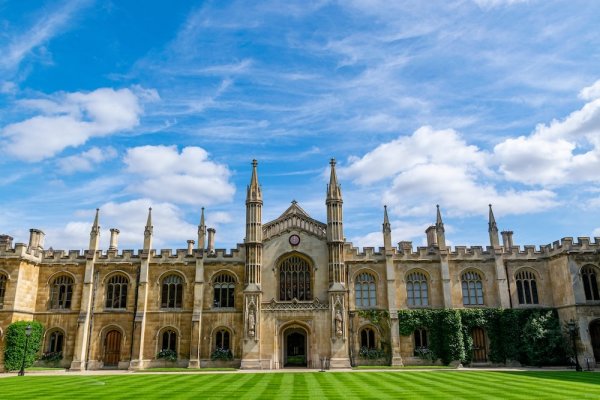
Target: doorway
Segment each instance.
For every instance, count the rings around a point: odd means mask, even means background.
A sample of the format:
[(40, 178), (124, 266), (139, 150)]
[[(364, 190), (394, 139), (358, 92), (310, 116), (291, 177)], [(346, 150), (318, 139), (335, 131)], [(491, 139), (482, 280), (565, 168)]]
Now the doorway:
[(590, 322), (589, 329), (590, 335), (593, 351), (594, 357), (597, 364), (600, 363), (600, 319)]
[(300, 328), (289, 328), (284, 333), (284, 367), (307, 367), (307, 335), (305, 330)]
[(111, 330), (106, 334), (104, 346), (104, 367), (117, 367), (120, 360), (121, 340), (122, 336), (120, 332), (116, 330)]
[(472, 362), (487, 362), (487, 353), (486, 346), (485, 331), (480, 327), (476, 327), (472, 329), (473, 349), (473, 355)]

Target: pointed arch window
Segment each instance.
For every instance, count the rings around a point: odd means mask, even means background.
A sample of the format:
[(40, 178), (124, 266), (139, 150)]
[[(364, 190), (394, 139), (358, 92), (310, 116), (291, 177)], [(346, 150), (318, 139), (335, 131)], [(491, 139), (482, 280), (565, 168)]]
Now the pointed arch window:
[(221, 273), (214, 279), (213, 284), (214, 297), (213, 300), (213, 306), (216, 308), (234, 308), (235, 281), (233, 277), (229, 274)]
[(600, 300), (600, 294), (598, 288), (598, 272), (596, 268), (592, 265), (588, 265), (583, 267), (581, 271), (585, 294), (586, 300), (592, 300), (590, 301)]
[(519, 304), (539, 304), (537, 285), (536, 279), (534, 273), (528, 270), (523, 270), (518, 272), (515, 278), (516, 278), (517, 291)]
[(6, 275), (2, 273), (0, 273), (0, 309), (2, 309), (4, 304), (4, 300), (6, 291), (7, 280), (8, 280)]
[(296, 256), (290, 256), (281, 261), (279, 265), (280, 277), (280, 301), (292, 301), (294, 298), (300, 301), (305, 301), (312, 300), (311, 283), (311, 268), (309, 264), (304, 258)]
[(129, 282), (128, 278), (125, 276), (120, 274), (114, 276), (110, 278), (107, 284), (106, 291), (106, 309), (123, 309), (127, 307), (127, 294)]
[(64, 335), (61, 331), (55, 330), (50, 335), (48, 340), (47, 351), (49, 353), (61, 353), (63, 350), (64, 339)]
[(428, 285), (427, 278), (425, 274), (421, 272), (413, 272), (408, 275), (406, 283), (407, 293), (407, 300), (408, 306), (414, 307), (425, 306), (429, 306), (428, 291)]
[(226, 329), (222, 328), (224, 329), (221, 329), (217, 330), (215, 338), (215, 345), (217, 349), (228, 350), (230, 350), (230, 332)]
[(161, 295), (161, 307), (169, 309), (178, 308), (182, 308), (183, 280), (180, 275), (172, 274), (163, 279)]
[(484, 305), (483, 296), (483, 285), (481, 276), (478, 272), (472, 271), (467, 272), (463, 273), (461, 278), (462, 284), (463, 304), (466, 306), (473, 305)]
[(51, 309), (70, 309), (71, 305), (73, 290), (73, 280), (70, 276), (62, 275), (56, 278), (55, 278), (51, 286), (50, 303), (49, 305)]
[(427, 330), (421, 328), (415, 330), (413, 335), (414, 337), (414, 356), (423, 356), (427, 355), (429, 351), (428, 346), (428, 337)]
[(177, 352), (177, 334), (174, 330), (170, 329), (163, 331), (162, 338), (162, 346), (161, 350), (171, 350), (175, 352)]
[(376, 347), (375, 333), (373, 329), (370, 327), (364, 327), (360, 332), (360, 338), (361, 348), (371, 349), (375, 349)]
[(356, 277), (355, 284), (355, 297), (356, 307), (363, 308), (376, 306), (376, 284), (375, 277), (371, 273), (365, 272), (360, 274)]

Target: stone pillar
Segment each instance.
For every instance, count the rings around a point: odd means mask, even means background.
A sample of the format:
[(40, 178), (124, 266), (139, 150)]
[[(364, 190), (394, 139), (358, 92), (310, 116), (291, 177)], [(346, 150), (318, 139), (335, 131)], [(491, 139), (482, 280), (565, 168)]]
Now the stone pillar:
[(110, 242), (108, 250), (113, 251), (117, 251), (118, 247), (118, 237), (120, 232), (119, 230), (115, 228), (111, 228), (110, 230), (111, 234), (110, 238)]
[(193, 255), (193, 251), (195, 242), (194, 240), (187, 240), (187, 255)]
[(208, 254), (214, 254), (215, 252), (215, 236), (216, 230), (213, 228), (209, 228), (207, 229), (208, 235), (208, 241), (207, 250)]

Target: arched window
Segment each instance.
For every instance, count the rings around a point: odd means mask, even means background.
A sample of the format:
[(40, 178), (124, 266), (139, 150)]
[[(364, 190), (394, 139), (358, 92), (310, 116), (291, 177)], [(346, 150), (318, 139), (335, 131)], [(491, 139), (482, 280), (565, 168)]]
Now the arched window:
[(365, 272), (360, 274), (356, 277), (355, 283), (356, 307), (371, 307), (376, 306), (376, 285), (374, 276), (369, 273)]
[(0, 274), (0, 309), (2, 309), (4, 304), (4, 300), (6, 289), (7, 277), (5, 274), (1, 273)]
[(106, 291), (106, 309), (122, 309), (126, 308), (127, 300), (127, 294), (129, 281), (128, 278), (122, 275), (115, 275), (108, 280)]
[(428, 297), (428, 289), (427, 278), (425, 274), (421, 272), (413, 272), (408, 275), (406, 283), (407, 293), (407, 302), (409, 306), (429, 306)]
[(581, 271), (583, 282), (586, 300), (600, 300), (600, 296), (598, 288), (598, 277), (597, 271), (595, 267), (591, 265), (588, 265), (583, 267)]
[(302, 301), (312, 300), (311, 283), (311, 269), (309, 263), (303, 258), (296, 256), (291, 256), (281, 261), (279, 266), (280, 276), (280, 300), (285, 301), (296, 299)]
[(222, 273), (217, 276), (214, 280), (213, 284), (214, 296), (213, 306), (216, 308), (230, 308), (234, 307), (234, 303), (235, 283), (234, 278), (228, 274)]
[(360, 332), (360, 338), (361, 348), (372, 349), (376, 349), (375, 333), (373, 329), (369, 327), (364, 327)]
[(55, 278), (51, 287), (50, 306), (51, 309), (71, 309), (71, 304), (73, 289), (73, 279), (69, 276), (63, 275)]
[(526, 270), (522, 270), (516, 274), (516, 279), (517, 291), (519, 304), (539, 304), (538, 296), (537, 285), (534, 273), (531, 271)]
[(424, 329), (416, 329), (414, 332), (414, 356), (425, 356), (429, 352), (428, 345), (428, 340), (427, 331)]
[(48, 341), (47, 352), (50, 353), (60, 353), (63, 351), (64, 337), (63, 333), (60, 331), (53, 331), (50, 335)]
[(179, 275), (171, 274), (164, 278), (162, 283), (161, 304), (161, 308), (181, 308), (182, 306), (183, 279)]
[(461, 279), (462, 281), (462, 285), (463, 303), (465, 306), (470, 305), (483, 305), (483, 288), (482, 279), (479, 273), (472, 271), (464, 272)]
[(171, 350), (175, 352), (177, 352), (177, 334), (174, 330), (170, 329), (163, 331), (162, 338), (162, 346), (161, 350)]
[(221, 329), (217, 330), (215, 338), (215, 344), (216, 348), (224, 350), (230, 350), (230, 332), (226, 329), (222, 328), (224, 329)]

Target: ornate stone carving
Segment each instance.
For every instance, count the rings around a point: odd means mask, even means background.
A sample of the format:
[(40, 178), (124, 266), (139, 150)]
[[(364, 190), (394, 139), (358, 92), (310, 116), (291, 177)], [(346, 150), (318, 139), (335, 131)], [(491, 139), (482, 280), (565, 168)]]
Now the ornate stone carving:
[(299, 301), (295, 298), (291, 301), (280, 302), (273, 299), (267, 303), (262, 303), (262, 310), (267, 311), (315, 311), (328, 310), (329, 306), (325, 303), (321, 303), (317, 297), (312, 301)]

